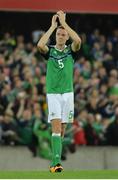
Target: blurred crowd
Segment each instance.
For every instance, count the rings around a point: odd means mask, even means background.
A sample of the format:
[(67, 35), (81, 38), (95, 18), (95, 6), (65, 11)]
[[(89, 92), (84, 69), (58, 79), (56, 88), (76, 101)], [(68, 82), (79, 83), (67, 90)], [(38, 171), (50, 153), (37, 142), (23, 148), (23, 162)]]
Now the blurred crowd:
[[(14, 146), (21, 145), (25, 145), (30, 149), (34, 156), (40, 155), (39, 156), (50, 159), (51, 151), (50, 141), (51, 133), (50, 125), (47, 122), (47, 118), (48, 112), (45, 93), (46, 63), (45, 59), (40, 54), (37, 48), (37, 42), (44, 32), (41, 30), (32, 31), (32, 40), (28, 42), (25, 41), (24, 35), (14, 35), (9, 32), (4, 33), (4, 35), (0, 40), (0, 145), (10, 145)], [(76, 60), (74, 66), (74, 82), (75, 104), (75, 112), (73, 125), (68, 125), (66, 134), (63, 140), (63, 151), (62, 160), (66, 159), (66, 155), (68, 151), (75, 152), (78, 146), (95, 145), (93, 146), (110, 145), (118, 146), (118, 29), (114, 29), (110, 37), (100, 33), (100, 29), (94, 29), (92, 33), (88, 35), (81, 33), (82, 45), (81, 49), (77, 54)]]

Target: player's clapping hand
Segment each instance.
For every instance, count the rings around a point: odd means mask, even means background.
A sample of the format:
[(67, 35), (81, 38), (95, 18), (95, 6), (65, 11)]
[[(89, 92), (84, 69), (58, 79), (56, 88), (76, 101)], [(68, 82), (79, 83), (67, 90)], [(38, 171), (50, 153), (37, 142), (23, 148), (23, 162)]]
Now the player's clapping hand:
[(66, 14), (62, 11), (61, 10), (57, 12), (58, 17), (61, 25), (62, 25), (62, 27), (65, 22), (66, 18)]
[(57, 21), (58, 15), (56, 13), (54, 16), (53, 14), (52, 21), (52, 25), (51, 25), (55, 30), (57, 28), (57, 24), (58, 26), (56, 19)]

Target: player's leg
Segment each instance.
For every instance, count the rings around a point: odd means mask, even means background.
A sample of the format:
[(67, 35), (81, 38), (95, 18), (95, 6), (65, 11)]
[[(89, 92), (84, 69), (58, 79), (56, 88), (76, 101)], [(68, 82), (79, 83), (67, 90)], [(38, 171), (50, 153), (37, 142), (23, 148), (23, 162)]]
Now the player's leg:
[(62, 146), (61, 131), (61, 120), (59, 119), (53, 119), (52, 121), (51, 119), (52, 133), (52, 137), (51, 141), (52, 145), (52, 157), (51, 170), (50, 168), (51, 172), (60, 172), (64, 169), (63, 168), (61, 165), (61, 160)]
[(49, 112), (48, 121), (51, 123), (52, 131), (51, 144), (52, 142), (52, 153), (51, 172), (54, 172), (59, 170), (60, 172), (62, 169), (62, 167), (58, 167), (56, 166), (61, 164), (61, 153), (62, 149), (61, 132), (61, 111), (60, 98), (61, 98), (59, 94), (58, 95), (56, 94), (48, 94), (47, 96), (48, 104), (48, 108)]
[[(74, 108), (74, 94), (72, 93), (65, 93), (64, 95), (63, 93), (62, 100), (63, 98), (62, 107), (62, 143), (63, 149), (62, 153), (64, 153), (66, 152), (66, 145), (67, 143), (64, 138), (65, 133), (67, 125), (67, 123), (71, 123), (73, 122)], [(64, 154), (62, 155), (66, 156)]]
[(52, 121), (51, 119), (52, 132), (52, 136), (51, 140), (52, 146), (52, 151), (53, 159), (52, 163), (53, 163), (52, 165), (54, 166), (58, 164), (61, 164), (61, 153), (62, 149), (61, 134), (61, 120), (59, 119), (53, 119)]

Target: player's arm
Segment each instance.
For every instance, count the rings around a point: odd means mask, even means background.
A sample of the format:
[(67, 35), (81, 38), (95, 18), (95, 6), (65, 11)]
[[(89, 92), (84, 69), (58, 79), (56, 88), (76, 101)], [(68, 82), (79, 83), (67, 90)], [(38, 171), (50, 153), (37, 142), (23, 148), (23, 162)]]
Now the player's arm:
[(61, 24), (68, 33), (70, 38), (71, 38), (73, 42), (72, 43), (71, 47), (74, 52), (78, 51), (80, 49), (81, 45), (81, 40), (77, 33), (66, 23), (65, 18), (65, 13), (62, 11), (58, 11), (57, 14), (59, 18), (59, 20)]
[(48, 46), (47, 45), (49, 39), (51, 35), (56, 28), (57, 27), (57, 23), (56, 20), (58, 16), (56, 15), (55, 14), (52, 18), (52, 22), (51, 26), (46, 33), (42, 36), (37, 45), (39, 49), (40, 52), (46, 54), (49, 50)]

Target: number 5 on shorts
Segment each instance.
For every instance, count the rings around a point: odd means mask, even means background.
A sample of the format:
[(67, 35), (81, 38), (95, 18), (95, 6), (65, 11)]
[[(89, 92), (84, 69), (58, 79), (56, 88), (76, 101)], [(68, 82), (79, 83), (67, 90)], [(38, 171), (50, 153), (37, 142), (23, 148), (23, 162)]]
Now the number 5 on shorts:
[(74, 115), (73, 111), (70, 111), (69, 114), (69, 121), (73, 121), (73, 117)]

